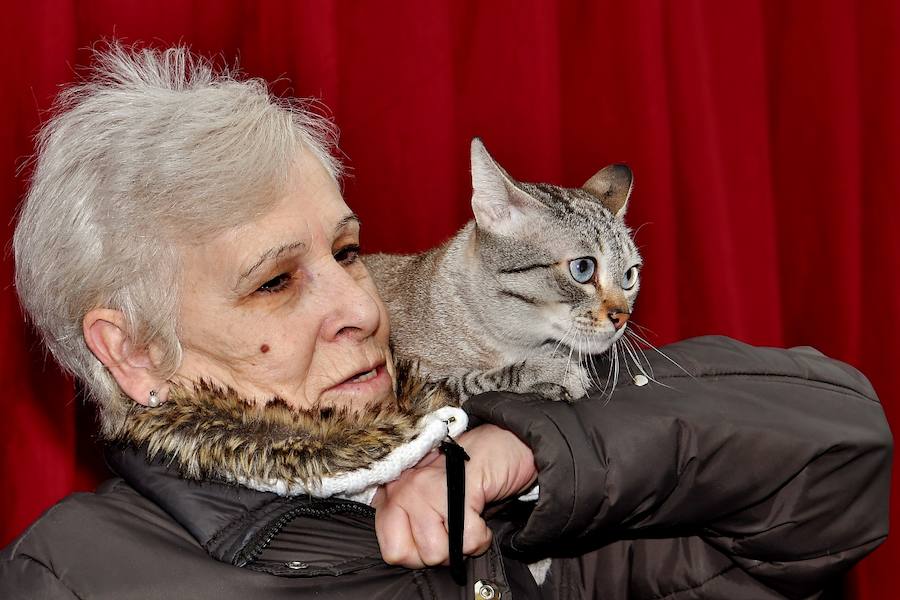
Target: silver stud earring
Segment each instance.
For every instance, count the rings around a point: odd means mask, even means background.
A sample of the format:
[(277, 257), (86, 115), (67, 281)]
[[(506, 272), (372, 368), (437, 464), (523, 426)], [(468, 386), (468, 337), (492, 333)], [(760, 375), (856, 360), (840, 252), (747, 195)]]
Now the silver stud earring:
[(157, 408), (160, 404), (160, 399), (158, 395), (156, 390), (151, 390), (149, 393), (148, 406), (152, 408)]

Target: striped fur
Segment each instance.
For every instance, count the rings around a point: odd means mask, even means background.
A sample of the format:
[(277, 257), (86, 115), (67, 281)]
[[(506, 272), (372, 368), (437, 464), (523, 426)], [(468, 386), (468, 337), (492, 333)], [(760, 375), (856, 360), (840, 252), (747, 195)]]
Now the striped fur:
[[(457, 235), (439, 247), (417, 255), (372, 255), (363, 257), (388, 307), (392, 322), (392, 341), (400, 358), (417, 361), (425, 377), (442, 382), (450, 394), (462, 401), (474, 394), (500, 389), (522, 392), (538, 392), (560, 400), (584, 396), (592, 382), (588, 356), (604, 353), (625, 329), (616, 332), (608, 317), (613, 308), (630, 314), (640, 286), (625, 291), (622, 280), (628, 269), (642, 261), (623, 218), (631, 189), (631, 171), (619, 165), (600, 170), (580, 189), (568, 189), (544, 183), (518, 183), (492, 159), (478, 139), (472, 144), (473, 206), (475, 217)], [(569, 260), (590, 256), (597, 261), (597, 278), (589, 286), (575, 281), (569, 270)]]

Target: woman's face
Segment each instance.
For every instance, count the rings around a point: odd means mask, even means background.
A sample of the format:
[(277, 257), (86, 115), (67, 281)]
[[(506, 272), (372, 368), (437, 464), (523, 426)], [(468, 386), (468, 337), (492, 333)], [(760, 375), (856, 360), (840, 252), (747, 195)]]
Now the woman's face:
[(249, 399), (262, 403), (277, 396), (296, 408), (339, 405), (359, 407), (387, 399), (393, 395), (393, 374), (388, 347), (389, 326), (385, 308), (365, 267), (358, 258), (359, 222), (344, 202), (335, 182), (313, 156), (304, 151), (295, 167), (288, 193), (264, 217), (223, 233), (209, 243), (188, 247), (184, 255), (179, 335), (185, 357), (174, 379), (182, 384), (204, 379), (230, 386)]

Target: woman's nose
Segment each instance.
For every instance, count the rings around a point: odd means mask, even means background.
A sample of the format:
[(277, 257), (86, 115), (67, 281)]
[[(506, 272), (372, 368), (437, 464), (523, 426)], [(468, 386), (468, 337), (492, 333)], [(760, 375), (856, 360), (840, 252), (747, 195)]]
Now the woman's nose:
[(331, 341), (344, 336), (359, 340), (367, 339), (379, 328), (381, 317), (380, 307), (373, 284), (367, 282), (368, 276), (363, 279), (357, 279), (342, 266), (336, 264), (324, 284), (319, 291), (326, 309), (326, 317), (323, 324), (323, 335)]

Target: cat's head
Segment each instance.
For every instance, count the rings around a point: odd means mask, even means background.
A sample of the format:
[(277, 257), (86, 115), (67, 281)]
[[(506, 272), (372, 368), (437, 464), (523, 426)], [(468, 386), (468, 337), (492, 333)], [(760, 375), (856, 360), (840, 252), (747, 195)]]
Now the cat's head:
[(547, 184), (522, 183), (514, 180), (490, 155), (480, 140), (475, 138), (471, 147), (473, 188), (472, 205), (476, 222), (476, 251), (486, 280), (485, 303), (505, 335), (528, 347), (561, 345), (567, 351), (572, 348), (591, 354), (603, 353), (624, 332), (640, 286), (641, 256), (623, 219), (632, 187), (632, 172), (626, 165), (610, 165), (592, 176), (581, 188), (569, 189)]

